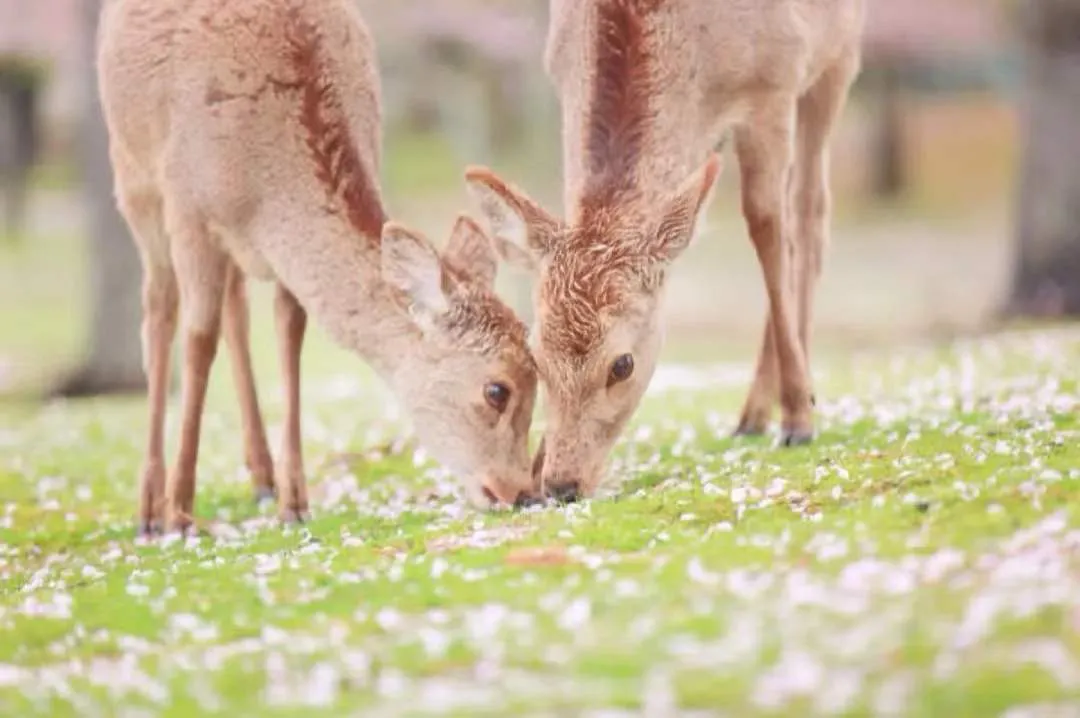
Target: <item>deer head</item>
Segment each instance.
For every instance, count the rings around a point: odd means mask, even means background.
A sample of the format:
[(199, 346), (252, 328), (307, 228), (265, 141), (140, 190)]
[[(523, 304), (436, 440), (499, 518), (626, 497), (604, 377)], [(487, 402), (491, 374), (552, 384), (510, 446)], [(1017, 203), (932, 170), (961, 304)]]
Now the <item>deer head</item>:
[(536, 328), (533, 351), (546, 394), (546, 431), (536, 467), (542, 489), (550, 496), (569, 500), (593, 494), (602, 480), (607, 458), (621, 431), (637, 407), (653, 374), (662, 343), (661, 304), (667, 268), (691, 243), (700, 215), (706, 210), (720, 167), (719, 156), (713, 155), (699, 170), (659, 202), (647, 203), (639, 195), (620, 196), (614, 201), (582, 202), (574, 222), (564, 222), (485, 168), (470, 168), (466, 173), (467, 184), (489, 222), (497, 250), (504, 260), (531, 269), (539, 275), (536, 297)]
[(536, 367), (527, 346), (527, 330), (512, 310), (497, 298), (493, 290), (498, 260), (489, 239), (474, 221), (463, 215), (457, 221), (442, 257), (423, 236), (392, 221), (384, 226), (382, 236), (382, 274), (387, 283), (402, 294), (421, 341), (402, 357), (392, 381), (416, 429), (419, 441), (433, 457), (463, 478), (468, 500), (480, 507), (521, 504), (533, 498), (528, 439), (537, 388)]

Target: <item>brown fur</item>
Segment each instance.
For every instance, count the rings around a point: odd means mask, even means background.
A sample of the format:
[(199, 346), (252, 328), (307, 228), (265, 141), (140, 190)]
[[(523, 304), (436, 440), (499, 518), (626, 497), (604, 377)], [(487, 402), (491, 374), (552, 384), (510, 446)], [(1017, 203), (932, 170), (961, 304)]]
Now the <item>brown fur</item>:
[[(528, 265), (539, 273), (537, 361), (549, 396), (541, 481), (549, 488), (577, 487), (587, 495), (599, 484), (607, 454), (644, 393), (661, 346), (659, 314), (666, 269), (691, 240), (719, 167), (711, 153), (732, 130), (741, 173), (744, 216), (763, 271), (770, 309), (755, 381), (739, 424), (741, 433), (763, 432), (773, 403), (780, 402), (785, 443), (807, 442), (813, 434), (808, 366), (813, 295), (828, 234), (827, 148), (829, 136), (858, 68), (864, 0), (553, 0), (545, 63), (559, 95), (563, 116), (564, 222), (484, 168), (469, 168), (465, 177), (489, 220), (504, 259)], [(625, 352), (634, 356), (636, 371), (626, 384), (611, 384), (606, 370)]]
[[(150, 385), (150, 421), (140, 489), (140, 519), (146, 531), (163, 521), (181, 530), (191, 525), (200, 427), (207, 381), (223, 323), (240, 398), (247, 462), (260, 495), (276, 489), (281, 517), (300, 519), (309, 509), (300, 444), (300, 353), (309, 313), (339, 343), (365, 358), (390, 385), (411, 415), (422, 445), (463, 477), (470, 499), (481, 505), (516, 502), (531, 486), (527, 439), (536, 388), (536, 371), (522, 323), (493, 294), (496, 259), (489, 239), (472, 219), (459, 217), (442, 257), (421, 235), (386, 219), (377, 182), (379, 158), (379, 90), (371, 40), (351, 1), (339, 0), (110, 0), (103, 13), (99, 46), (99, 84), (109, 132), (118, 203), (134, 234), (144, 265), (144, 352)], [(251, 370), (244, 274), (277, 283), (274, 307), (285, 390), (285, 417), (278, 470), (272, 468)], [(183, 420), (177, 458), (166, 483), (163, 444), (169, 351), (178, 323), (184, 332)], [(512, 392), (502, 413), (485, 400), (485, 385), (503, 382)]]
[(588, 124), (587, 160), (589, 169), (590, 183), (586, 190), (587, 202), (594, 210), (614, 203), (632, 193), (637, 185), (635, 174), (648, 129), (652, 88), (651, 66), (654, 40), (646, 18), (660, 3), (655, 0), (616, 0), (597, 6), (596, 72), (593, 76), (592, 99)]
[(321, 55), (323, 51), (318, 28), (300, 13), (298, 6), (288, 9), (287, 39), (290, 55), (297, 77), (302, 78), (299, 85), (301, 107), (299, 121), (306, 134), (306, 143), (314, 162), (316, 176), (333, 196), (340, 196), (351, 224), (361, 236), (378, 239), (386, 218), (378, 192), (364, 170), (350, 136), (336, 88), (329, 79)]
[(602, 340), (605, 315), (622, 304), (629, 293), (659, 286), (660, 270), (650, 262), (644, 247), (643, 235), (607, 206), (598, 206), (589, 215), (588, 229), (573, 230), (566, 233), (555, 250), (550, 264), (551, 280), (541, 286), (541, 301), (547, 309), (546, 320), (540, 327), (540, 341), (546, 350), (572, 357), (584, 357), (594, 350)]

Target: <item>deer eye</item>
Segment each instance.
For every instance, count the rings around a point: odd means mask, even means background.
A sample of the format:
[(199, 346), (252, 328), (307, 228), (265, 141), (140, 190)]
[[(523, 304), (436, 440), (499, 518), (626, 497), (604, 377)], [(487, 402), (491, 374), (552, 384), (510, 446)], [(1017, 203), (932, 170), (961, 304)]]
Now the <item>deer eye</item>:
[(630, 378), (633, 373), (634, 367), (633, 355), (625, 354), (618, 357), (612, 364), (609, 375), (608, 386), (623, 382)]
[(505, 411), (511, 395), (510, 389), (503, 384), (495, 382), (485, 384), (484, 391), (485, 399), (490, 406), (500, 413)]

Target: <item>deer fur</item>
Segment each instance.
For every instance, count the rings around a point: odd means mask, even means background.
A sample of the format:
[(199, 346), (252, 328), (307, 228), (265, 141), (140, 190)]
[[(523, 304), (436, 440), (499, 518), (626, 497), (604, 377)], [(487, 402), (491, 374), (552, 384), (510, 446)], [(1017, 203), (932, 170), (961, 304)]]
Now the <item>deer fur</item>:
[[(411, 415), (420, 442), (436, 458), (464, 477), (468, 497), (481, 506), (516, 503), (531, 486), (527, 438), (538, 380), (522, 323), (493, 293), (497, 258), (489, 239), (472, 219), (459, 217), (442, 257), (424, 237), (386, 218), (377, 180), (380, 148), (379, 88), (371, 38), (352, 2), (336, 0), (108, 0), (99, 37), (99, 91), (108, 126), (118, 205), (134, 235), (144, 266), (144, 360), (149, 382), (149, 434), (141, 482), (140, 521), (146, 531), (162, 520), (163, 497), (169, 526), (183, 530), (191, 524), (196, 460), (207, 378), (215, 356), (222, 316), (241, 404), (247, 460), (259, 493), (276, 488), (281, 518), (294, 521), (308, 512), (300, 433), (300, 352), (309, 312), (337, 343), (358, 353), (390, 385)], [(275, 312), (286, 403), (279, 467), (272, 468), (250, 363), (244, 276), (276, 282)], [(166, 482), (162, 444), (170, 346), (179, 323), (184, 338), (182, 424), (176, 459)], [(493, 403), (488, 393), (493, 384), (508, 390), (507, 401)]]
[[(607, 455), (637, 406), (652, 375), (661, 346), (660, 312), (666, 271), (691, 240), (721, 165), (712, 151), (733, 131), (740, 172), (744, 217), (764, 275), (770, 308), (754, 381), (739, 422), (739, 434), (763, 433), (777, 400), (783, 410), (782, 439), (786, 445), (809, 442), (813, 434), (809, 355), (814, 292), (829, 232), (828, 142), (859, 65), (864, 0), (553, 0), (545, 63), (562, 108), (565, 219), (555, 216), (484, 167), (469, 168), (465, 178), (494, 231), (503, 257), (538, 271), (536, 357), (547, 399), (547, 429), (535, 466), (548, 493), (569, 497), (592, 494), (602, 478)], [(634, 372), (627, 380), (613, 381), (614, 361), (625, 353), (633, 357)]]

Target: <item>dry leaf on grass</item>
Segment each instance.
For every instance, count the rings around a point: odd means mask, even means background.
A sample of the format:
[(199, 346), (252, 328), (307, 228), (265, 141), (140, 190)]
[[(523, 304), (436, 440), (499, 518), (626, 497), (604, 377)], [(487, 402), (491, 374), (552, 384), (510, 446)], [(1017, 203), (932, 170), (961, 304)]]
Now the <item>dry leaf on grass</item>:
[(573, 560), (569, 555), (565, 547), (558, 546), (522, 547), (511, 550), (505, 558), (505, 562), (510, 565), (528, 566), (549, 565), (565, 565)]

